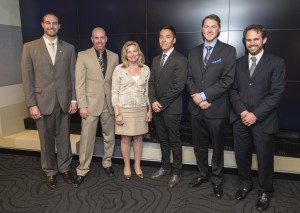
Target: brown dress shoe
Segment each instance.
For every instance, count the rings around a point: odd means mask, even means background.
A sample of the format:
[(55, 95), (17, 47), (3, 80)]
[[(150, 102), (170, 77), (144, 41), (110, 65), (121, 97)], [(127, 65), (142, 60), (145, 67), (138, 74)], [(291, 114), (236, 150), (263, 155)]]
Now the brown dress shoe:
[(69, 184), (72, 184), (74, 182), (74, 178), (73, 174), (69, 171), (62, 173), (64, 181)]
[(165, 176), (171, 174), (171, 169), (165, 170), (167, 169), (161, 168), (157, 171), (158, 172), (153, 173), (151, 177), (153, 179), (158, 179), (162, 177), (163, 176)]
[(47, 176), (46, 182), (47, 186), (51, 189), (54, 189), (56, 186), (57, 185), (56, 176)]

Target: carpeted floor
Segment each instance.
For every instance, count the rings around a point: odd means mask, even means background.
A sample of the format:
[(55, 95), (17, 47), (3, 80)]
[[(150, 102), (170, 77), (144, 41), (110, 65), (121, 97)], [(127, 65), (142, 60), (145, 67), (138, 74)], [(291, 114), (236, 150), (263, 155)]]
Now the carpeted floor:
[[(56, 189), (52, 190), (48, 189), (45, 183), (45, 176), (41, 170), (40, 165), (40, 157), (35, 155), (14, 154), (2, 153), (0, 155), (0, 213), (67, 213), (72, 212), (76, 213), (109, 212), (132, 213), (136, 212), (147, 213), (167, 213), (171, 212), (204, 213), (230, 213), (234, 212), (239, 213), (246, 212), (244, 213), (257, 212), (255, 206), (257, 199), (257, 179), (255, 178), (255, 188), (251, 191), (246, 199), (242, 201), (236, 201), (233, 196), (238, 187), (238, 180), (235, 174), (225, 174), (224, 193), (223, 199), (218, 200), (215, 198), (210, 183), (206, 183), (197, 188), (189, 189), (187, 186), (189, 182), (196, 174), (195, 170), (184, 170), (182, 179), (178, 186), (173, 189), (168, 189), (167, 184), (170, 177), (165, 177), (160, 180), (151, 180), (150, 176), (158, 167), (151, 166), (144, 162), (143, 170), (145, 178), (142, 180), (133, 175), (132, 179), (128, 181), (124, 179), (121, 161), (119, 160), (113, 165), (116, 173), (115, 177), (111, 178), (106, 176), (99, 162), (99, 158), (93, 161), (91, 167), (90, 172), (80, 187), (76, 189), (64, 182), (61, 175), (58, 175), (58, 185)], [(281, 179), (275, 179), (275, 193), (272, 199), (270, 208), (267, 212), (293, 213), (300, 212), (300, 181)], [(72, 163), (72, 171), (74, 172), (79, 160), (75, 159)]]

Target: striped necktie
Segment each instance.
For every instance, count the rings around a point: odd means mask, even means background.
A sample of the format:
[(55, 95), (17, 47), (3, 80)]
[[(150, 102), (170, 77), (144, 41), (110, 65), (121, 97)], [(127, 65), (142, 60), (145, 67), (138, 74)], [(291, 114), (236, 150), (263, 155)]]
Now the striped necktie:
[(210, 50), (213, 48), (211, 46), (207, 46), (205, 47), (207, 51), (203, 62), (204, 62), (204, 67), (205, 67), (210, 57)]

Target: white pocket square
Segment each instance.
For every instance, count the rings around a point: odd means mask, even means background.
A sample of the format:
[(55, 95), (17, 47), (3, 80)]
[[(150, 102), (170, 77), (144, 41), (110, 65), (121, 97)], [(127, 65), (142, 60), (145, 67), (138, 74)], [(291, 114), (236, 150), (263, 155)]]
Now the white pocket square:
[(222, 61), (222, 59), (220, 58), (217, 60), (211, 62), (214, 63), (221, 63)]

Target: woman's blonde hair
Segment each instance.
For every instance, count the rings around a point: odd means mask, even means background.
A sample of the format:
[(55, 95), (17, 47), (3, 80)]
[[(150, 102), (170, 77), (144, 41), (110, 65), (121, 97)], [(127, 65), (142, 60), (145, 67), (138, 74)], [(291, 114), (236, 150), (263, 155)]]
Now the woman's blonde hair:
[(141, 51), (139, 46), (137, 42), (133, 41), (128, 41), (123, 45), (121, 53), (122, 65), (121, 67), (124, 68), (128, 68), (129, 64), (127, 57), (127, 47), (133, 45), (135, 46), (138, 52), (138, 57), (137, 64), (139, 67), (143, 67), (143, 66), (145, 62), (144, 54)]

